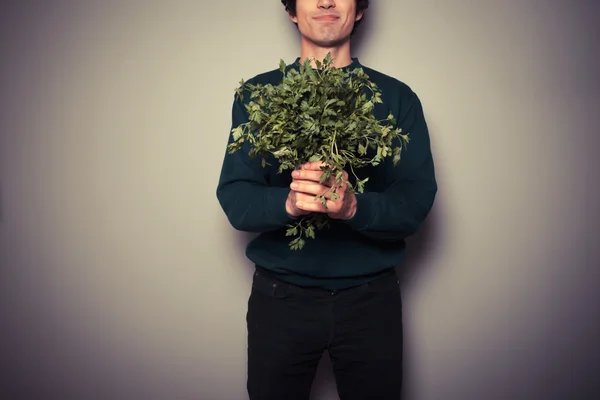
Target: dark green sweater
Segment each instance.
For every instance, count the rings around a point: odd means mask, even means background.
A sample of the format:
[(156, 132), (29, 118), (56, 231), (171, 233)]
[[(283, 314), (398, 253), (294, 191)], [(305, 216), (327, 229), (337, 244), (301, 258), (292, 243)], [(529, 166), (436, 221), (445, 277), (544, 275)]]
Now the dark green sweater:
[[(360, 64), (354, 57), (348, 68), (362, 67), (372, 81), (376, 83), (382, 92), (383, 104), (376, 104), (374, 111), (377, 120), (385, 119), (391, 111), (404, 133), (409, 133), (410, 142), (401, 152), (401, 160), (395, 167), (390, 156), (379, 166), (365, 168), (356, 171), (360, 178), (370, 176), (363, 194), (356, 194), (357, 210), (354, 217), (347, 221), (331, 220), (330, 227), (316, 232), (316, 239), (307, 239), (303, 249), (292, 251), (288, 245), (292, 237), (285, 237), (286, 225), (294, 221), (286, 212), (285, 205), (291, 181), (291, 170), (277, 174), (278, 163), (274, 158), (268, 159), (272, 166), (263, 168), (259, 156), (251, 160), (248, 156), (249, 147), (245, 147), (233, 154), (225, 154), (217, 190), (217, 197), (231, 225), (237, 230), (260, 233), (247, 247), (246, 256), (259, 267), (264, 268), (278, 275), (280, 279), (296, 284), (335, 290), (357, 285), (402, 264), (405, 253), (405, 239), (416, 232), (431, 209), (437, 190), (428, 130), (419, 98), (406, 84)], [(241, 102), (235, 97), (232, 112), (232, 128), (248, 120), (244, 104), (250, 100), (247, 94)], [(253, 77), (247, 82), (277, 85), (282, 77), (281, 72), (276, 69)], [(299, 58), (287, 68), (298, 68)]]

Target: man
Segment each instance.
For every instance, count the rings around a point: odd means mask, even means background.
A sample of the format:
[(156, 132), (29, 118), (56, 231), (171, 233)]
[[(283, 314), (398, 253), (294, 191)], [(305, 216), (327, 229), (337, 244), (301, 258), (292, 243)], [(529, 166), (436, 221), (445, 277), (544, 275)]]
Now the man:
[[(328, 199), (326, 208), (314, 197), (327, 191), (327, 183), (319, 184), (321, 169), (319, 163), (307, 163), (299, 170), (277, 174), (277, 162), (263, 169), (259, 157), (248, 158), (249, 147), (225, 155), (217, 190), (217, 197), (232, 226), (239, 230), (260, 233), (247, 247), (246, 255), (256, 266), (247, 313), (248, 343), (248, 373), (247, 388), (251, 400), (279, 400), (308, 399), (319, 360), (325, 350), (329, 352), (340, 398), (344, 400), (361, 399), (400, 399), (402, 383), (402, 309), (399, 285), (395, 267), (402, 263), (405, 252), (405, 239), (416, 232), (430, 211), (437, 191), (428, 130), (418, 96), (404, 83), (360, 64), (357, 58), (351, 58), (350, 38), (368, 6), (368, 0), (281, 0), (301, 35), (301, 55), (289, 68), (298, 68), (298, 63), (307, 59), (322, 61), (329, 52), (336, 68), (362, 67), (382, 91), (383, 104), (378, 104), (374, 111), (376, 119), (383, 119), (391, 112), (410, 141), (396, 167), (389, 157), (381, 165), (364, 169), (370, 178), (362, 195), (342, 191), (338, 199)], [(328, 213), (331, 227), (317, 231), (316, 238), (307, 240), (302, 250), (290, 250), (285, 226), (307, 213)], [(250, 99), (245, 95), (244, 100), (234, 99), (232, 115), (232, 129), (248, 119), (244, 105)], [(255, 76), (249, 83), (277, 84), (282, 76), (278, 69)]]

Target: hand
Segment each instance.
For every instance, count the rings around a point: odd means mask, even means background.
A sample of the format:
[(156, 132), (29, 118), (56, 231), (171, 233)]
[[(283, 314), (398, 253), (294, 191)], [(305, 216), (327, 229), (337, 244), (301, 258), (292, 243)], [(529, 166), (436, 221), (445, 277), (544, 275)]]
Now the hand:
[[(353, 193), (348, 190), (348, 175), (344, 170), (343, 175), (343, 182), (335, 185), (335, 176), (322, 183), (319, 183), (322, 175), (321, 167), (325, 165), (321, 162), (310, 162), (303, 165), (300, 170), (296, 170), (292, 172), (292, 176), (293, 180), (290, 186), (291, 190), (286, 203), (286, 208), (289, 214), (295, 216), (305, 215), (311, 212), (316, 212), (327, 213), (330, 218), (346, 220), (352, 218), (356, 211), (356, 199)], [(327, 208), (325, 207), (317, 197), (319, 195), (325, 195)], [(332, 198), (334, 193), (337, 194), (337, 199)]]
[[(303, 210), (297, 206), (301, 202), (304, 195), (303, 193), (299, 193), (292, 189), (289, 193), (286, 202), (286, 210), (288, 214), (294, 217), (297, 217), (305, 215), (310, 214), (310, 211)], [(293, 182), (304, 182), (299, 180), (293, 180)], [(299, 196), (301, 200), (298, 199)]]

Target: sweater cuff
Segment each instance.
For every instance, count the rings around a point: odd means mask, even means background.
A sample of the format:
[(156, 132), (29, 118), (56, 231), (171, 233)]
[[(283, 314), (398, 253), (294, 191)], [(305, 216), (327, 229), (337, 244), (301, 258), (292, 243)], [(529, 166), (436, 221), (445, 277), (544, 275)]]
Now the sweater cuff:
[(286, 203), (287, 199), (290, 189), (287, 187), (272, 187), (268, 192), (267, 201), (268, 205), (267, 210), (269, 210), (270, 216), (281, 225), (285, 225), (293, 219), (293, 217), (287, 213), (286, 207)]
[(345, 221), (353, 230), (360, 231), (367, 229), (371, 224), (374, 218), (375, 207), (374, 206), (375, 199), (374, 197), (375, 193), (359, 193), (355, 195), (356, 199), (356, 211), (353, 217)]

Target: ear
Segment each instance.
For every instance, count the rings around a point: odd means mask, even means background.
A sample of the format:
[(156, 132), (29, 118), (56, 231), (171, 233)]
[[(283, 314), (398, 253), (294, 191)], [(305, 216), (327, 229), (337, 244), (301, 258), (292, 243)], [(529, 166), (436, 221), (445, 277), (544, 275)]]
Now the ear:
[(355, 22), (360, 20), (361, 19), (362, 19), (364, 13), (364, 9), (363, 11), (360, 11), (356, 13)]
[(297, 24), (298, 23), (298, 19), (297, 16), (293, 15), (290, 12), (288, 15), (291, 21)]

